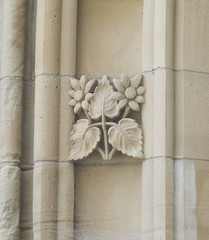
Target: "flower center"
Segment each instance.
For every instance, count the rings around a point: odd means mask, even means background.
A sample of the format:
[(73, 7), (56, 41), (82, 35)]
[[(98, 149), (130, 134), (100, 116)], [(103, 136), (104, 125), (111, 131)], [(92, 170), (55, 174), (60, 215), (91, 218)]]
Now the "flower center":
[(74, 95), (74, 99), (79, 102), (79, 101), (83, 100), (84, 96), (84, 92), (81, 90), (77, 90)]
[(125, 91), (125, 95), (127, 99), (134, 99), (136, 96), (136, 90), (132, 87), (128, 87)]

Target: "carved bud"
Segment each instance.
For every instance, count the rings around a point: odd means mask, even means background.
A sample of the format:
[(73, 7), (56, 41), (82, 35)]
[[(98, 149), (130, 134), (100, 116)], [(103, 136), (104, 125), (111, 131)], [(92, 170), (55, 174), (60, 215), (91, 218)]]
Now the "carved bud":
[(89, 106), (89, 102), (85, 100), (83, 101), (82, 102), (82, 107), (84, 110), (88, 110)]
[(93, 94), (91, 93), (87, 93), (85, 97), (85, 100), (90, 101), (93, 96)]

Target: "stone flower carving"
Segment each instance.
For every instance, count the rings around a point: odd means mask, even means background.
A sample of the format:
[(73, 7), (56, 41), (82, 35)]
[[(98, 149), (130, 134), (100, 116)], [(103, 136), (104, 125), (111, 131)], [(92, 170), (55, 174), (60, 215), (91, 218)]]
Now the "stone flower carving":
[(89, 101), (93, 95), (91, 92), (97, 83), (96, 79), (93, 79), (87, 82), (87, 79), (85, 75), (83, 76), (82, 76), (80, 80), (78, 80), (74, 78), (71, 79), (71, 85), (73, 90), (70, 90), (69, 93), (72, 98), (70, 102), (69, 101), (69, 105), (74, 107), (74, 111), (75, 113), (79, 113), (82, 109), (87, 110), (89, 105)]
[(115, 94), (114, 99), (119, 100), (119, 106), (118, 104), (119, 109), (126, 107), (125, 114), (126, 116), (130, 110), (131, 109), (134, 111), (140, 111), (140, 104), (144, 103), (145, 101), (144, 97), (142, 96), (145, 92), (145, 87), (141, 85), (142, 77), (141, 75), (137, 75), (132, 78), (129, 78), (126, 74), (122, 74), (121, 79), (118, 79), (114, 78), (113, 81), (115, 87), (118, 91), (119, 92)]
[(73, 90), (69, 91), (71, 98), (69, 105), (74, 107), (74, 111), (77, 115), (83, 110), (86, 116), (87, 117), (77, 121), (74, 125), (71, 133), (70, 144), (70, 149), (69, 160), (77, 160), (86, 157), (96, 149), (102, 156), (106, 160), (110, 160), (113, 156), (116, 150), (120, 151), (124, 154), (137, 158), (143, 158), (143, 140), (142, 131), (137, 122), (130, 118), (126, 118), (131, 110), (136, 111), (140, 111), (140, 104), (145, 102), (143, 95), (145, 91), (145, 87), (141, 86), (142, 76), (140, 75), (130, 78), (126, 74), (122, 74), (120, 79), (113, 78), (113, 85), (106, 75), (102, 79), (98, 80), (93, 79), (88, 81), (86, 76), (82, 76), (80, 80), (73, 78), (71, 80), (71, 85)]

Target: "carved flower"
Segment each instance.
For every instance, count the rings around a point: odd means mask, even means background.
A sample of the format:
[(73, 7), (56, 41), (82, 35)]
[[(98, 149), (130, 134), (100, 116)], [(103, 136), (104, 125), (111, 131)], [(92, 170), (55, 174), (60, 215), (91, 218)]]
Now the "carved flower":
[(94, 88), (97, 83), (97, 80), (95, 79), (87, 80), (86, 76), (83, 76), (79, 79), (81, 80), (74, 79), (76, 78), (71, 78), (71, 82), (72, 90), (69, 91), (69, 94), (72, 98), (69, 103), (69, 105), (74, 107), (74, 111), (75, 113), (79, 113), (83, 107), (84, 110), (88, 110), (89, 106), (89, 102), (93, 95), (91, 92)]
[(119, 101), (118, 107), (121, 109), (126, 106), (128, 105), (132, 110), (136, 111), (140, 111), (140, 106), (138, 105), (145, 102), (144, 96), (143, 98), (142, 94), (143, 95), (145, 91), (145, 87), (143, 86), (139, 86), (141, 85), (142, 77), (141, 75), (136, 75), (135, 77), (131, 78), (129, 78), (126, 74), (122, 74), (120, 79), (113, 78), (113, 83), (118, 92), (115, 92), (114, 99), (115, 100)]

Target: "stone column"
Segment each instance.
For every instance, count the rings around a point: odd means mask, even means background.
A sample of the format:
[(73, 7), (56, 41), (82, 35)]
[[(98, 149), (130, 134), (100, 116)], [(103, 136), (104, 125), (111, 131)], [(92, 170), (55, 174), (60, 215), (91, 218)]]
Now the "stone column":
[(0, 130), (1, 134), (0, 139), (0, 239), (16, 240), (19, 239), (19, 228), (20, 206), (20, 170), (19, 166), (21, 155), (21, 135), (22, 107), (22, 93), (23, 79), (24, 57), (25, 27), (25, 12), (26, 0), (6, 0), (4, 3), (3, 29), (1, 65), (1, 98), (0, 103), (1, 113)]
[(34, 240), (44, 240), (48, 239), (53, 240), (57, 239), (57, 191), (58, 171), (59, 149), (59, 127), (60, 105), (60, 47), (61, 9), (62, 1), (52, 0), (37, 0), (36, 43), (35, 66), (35, 101), (34, 154), (34, 170), (33, 193), (33, 222)]
[(144, 134), (144, 150), (145, 158), (142, 163), (142, 240), (153, 240), (154, 220), (154, 211), (153, 213), (154, 199), (153, 193), (154, 189), (153, 182), (153, 135), (153, 92), (154, 94), (153, 82), (154, 76), (152, 71), (153, 67), (153, 63), (154, 51), (153, 53), (154, 43), (154, 0), (145, 0), (143, 7), (143, 32), (142, 36), (143, 38), (142, 59), (144, 82), (146, 89), (145, 97), (146, 99), (146, 104), (143, 105), (142, 114), (142, 122)]
[(154, 117), (153, 121), (154, 133), (153, 153), (154, 157), (154, 239), (170, 240), (174, 239), (174, 178), (173, 174), (174, 170), (174, 105), (174, 46), (174, 18), (175, 0), (155, 0), (154, 34), (154, 112)]
[(76, 34), (77, 12), (77, 0), (62, 0), (62, 20), (61, 43), (60, 74), (61, 74), (60, 97), (60, 143), (59, 147), (60, 151), (59, 173), (58, 186), (58, 204), (57, 227), (57, 239), (68, 240), (73, 239), (74, 232), (74, 228), (73, 224), (74, 220), (74, 164), (68, 161), (69, 149), (69, 142), (71, 129), (74, 122), (74, 113), (72, 109), (68, 106), (69, 101), (70, 77), (75, 76), (76, 66)]
[[(146, 103), (144, 107), (143, 116), (144, 135), (145, 141), (145, 159), (143, 163), (142, 194), (142, 222), (143, 240), (148, 239), (162, 239), (170, 240), (174, 238), (173, 230), (174, 226), (174, 190), (173, 173), (174, 169), (173, 165), (174, 149), (174, 71), (173, 67), (174, 51), (174, 0), (156, 0), (146, 2), (144, 7), (145, 11), (144, 14), (145, 22), (144, 20), (143, 53), (143, 67), (145, 78), (145, 84), (147, 92), (149, 91), (149, 96), (146, 97)], [(151, 109), (151, 103), (153, 107), (152, 117), (153, 121), (149, 120), (147, 111)], [(154, 97), (151, 100), (150, 95)]]

